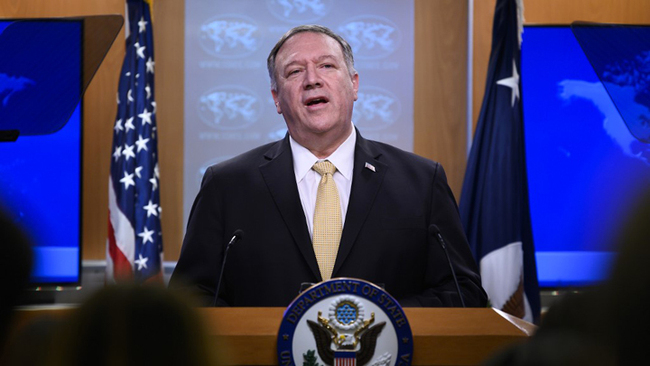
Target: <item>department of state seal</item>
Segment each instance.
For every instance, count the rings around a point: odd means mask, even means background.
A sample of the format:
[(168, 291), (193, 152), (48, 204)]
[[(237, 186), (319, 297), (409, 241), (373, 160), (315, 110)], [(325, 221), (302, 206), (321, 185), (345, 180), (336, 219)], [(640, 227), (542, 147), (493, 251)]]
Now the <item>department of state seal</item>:
[(277, 343), (279, 364), (283, 366), (409, 366), (412, 360), (413, 342), (411, 330), (405, 315), (396, 300), (378, 286), (362, 280), (346, 278), (339, 278), (319, 283), (306, 290), (293, 301), (286, 310), (280, 326)]

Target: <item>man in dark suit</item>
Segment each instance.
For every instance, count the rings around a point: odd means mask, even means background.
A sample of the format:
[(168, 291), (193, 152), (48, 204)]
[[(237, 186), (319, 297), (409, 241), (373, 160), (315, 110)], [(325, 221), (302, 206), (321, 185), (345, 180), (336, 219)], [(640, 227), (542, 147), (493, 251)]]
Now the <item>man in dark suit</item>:
[[(189, 290), (200, 296), (202, 305), (210, 305), (214, 299), (226, 245), (236, 230), (244, 231), (246, 236), (229, 250), (218, 298), (218, 305), (243, 306), (287, 306), (304, 285), (336, 277), (349, 277), (363, 279), (382, 286), (404, 306), (460, 306), (460, 300), (443, 250), (430, 231), (433, 224), (439, 227), (455, 269), (466, 306), (485, 306), (487, 299), (459, 219), (456, 203), (440, 164), (384, 144), (364, 139), (354, 127), (351, 120), (353, 105), (357, 97), (359, 77), (354, 68), (352, 50), (346, 41), (326, 28), (319, 26), (299, 26), (287, 32), (270, 53), (268, 63), (272, 93), (277, 110), (285, 119), (289, 133), (283, 140), (262, 146), (208, 169), (191, 212), (180, 258), (170, 281), (170, 287)], [(320, 185), (329, 185), (337, 199), (329, 206), (338, 208), (324, 218)], [(316, 162), (335, 165), (334, 173), (317, 172)]]

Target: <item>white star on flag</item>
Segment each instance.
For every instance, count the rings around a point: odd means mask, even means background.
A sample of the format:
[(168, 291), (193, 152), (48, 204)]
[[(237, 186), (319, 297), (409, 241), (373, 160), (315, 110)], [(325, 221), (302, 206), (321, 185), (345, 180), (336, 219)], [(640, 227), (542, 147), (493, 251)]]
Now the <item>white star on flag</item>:
[(147, 217), (149, 217), (151, 215), (157, 216), (158, 213), (157, 210), (158, 205), (153, 203), (150, 199), (147, 205), (143, 207), (147, 212)]
[(144, 257), (142, 257), (142, 254), (139, 254), (139, 259), (135, 260), (134, 263), (138, 265), (138, 270), (142, 270), (142, 268), (147, 268), (147, 264), (148, 258)]
[(149, 99), (150, 99), (151, 95), (151, 89), (149, 85), (147, 85), (145, 86), (146, 98)]
[(138, 177), (136, 178), (141, 178), (141, 172), (143, 169), (143, 167), (141, 166), (139, 166), (135, 168), (135, 175)]
[(154, 67), (155, 63), (150, 56), (148, 60), (146, 63), (146, 72), (151, 72), (153, 75), (154, 71)]
[(512, 89), (511, 106), (514, 106), (515, 100), (520, 97), (519, 86), (519, 76), (516, 65), (515, 61), (513, 59), (513, 76), (497, 81), (497, 85), (502, 85), (508, 87)]
[(128, 187), (131, 185), (135, 186), (135, 183), (133, 178), (134, 174), (128, 174), (125, 170), (124, 175), (125, 176), (121, 179), (120, 180), (121, 183), (124, 183), (125, 187), (123, 188), (128, 191)]
[(151, 182), (153, 187), (152, 188), (153, 192), (154, 191), (156, 190), (158, 186), (157, 179), (154, 177), (152, 177), (152, 178), (148, 180)]
[(124, 155), (126, 160), (128, 161), (130, 157), (134, 158), (136, 157), (134, 152), (133, 151), (135, 145), (125, 145), (122, 154)]
[(133, 123), (134, 119), (134, 117), (130, 117), (132, 118), (128, 118), (125, 124), (126, 130), (127, 133), (130, 130), (135, 130), (135, 127)]
[(129, 102), (133, 102), (134, 100), (132, 96), (132, 91), (130, 88), (127, 93), (127, 101)]
[(150, 125), (152, 121), (151, 118), (152, 113), (147, 111), (147, 110), (146, 106), (144, 110), (141, 114), (138, 114), (138, 117), (142, 118), (142, 121), (143, 125), (149, 123)]
[(138, 22), (139, 30), (140, 33), (146, 31), (146, 24), (148, 24), (148, 22), (144, 20), (144, 17), (141, 17), (140, 21)]
[(117, 133), (117, 131), (121, 131), (123, 130), (122, 123), (122, 119), (118, 119), (115, 124), (114, 129)]
[(139, 152), (144, 149), (144, 150), (148, 151), (147, 144), (148, 143), (150, 139), (148, 138), (144, 139), (142, 135), (139, 135), (139, 137), (137, 141), (136, 142), (137, 148), (137, 152)]
[(144, 46), (140, 46), (139, 42), (136, 42), (134, 45), (134, 46), (136, 49), (137, 56), (144, 59), (145, 58), (144, 51), (146, 47)]
[(115, 159), (116, 162), (122, 154), (122, 148), (121, 146), (117, 146), (114, 151), (113, 156)]
[(146, 226), (144, 228), (144, 231), (138, 234), (137, 235), (142, 238), (143, 242), (143, 244), (146, 244), (149, 240), (152, 244), (154, 242), (153, 239), (154, 230), (148, 230)]

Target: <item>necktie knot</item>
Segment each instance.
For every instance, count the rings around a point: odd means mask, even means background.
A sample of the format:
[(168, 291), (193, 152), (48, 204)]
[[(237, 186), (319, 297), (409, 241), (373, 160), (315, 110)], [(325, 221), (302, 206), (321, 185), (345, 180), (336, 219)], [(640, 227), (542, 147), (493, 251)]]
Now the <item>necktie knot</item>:
[(315, 163), (312, 168), (312, 169), (319, 173), (322, 177), (326, 174), (328, 174), (332, 175), (336, 172), (336, 168), (330, 161), (326, 160)]

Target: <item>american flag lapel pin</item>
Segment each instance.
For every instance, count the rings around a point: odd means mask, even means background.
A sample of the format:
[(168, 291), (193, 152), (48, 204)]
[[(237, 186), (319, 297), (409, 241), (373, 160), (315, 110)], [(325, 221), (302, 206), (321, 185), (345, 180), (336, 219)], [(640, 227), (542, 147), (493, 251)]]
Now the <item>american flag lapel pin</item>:
[(365, 168), (366, 168), (372, 171), (372, 172), (376, 172), (376, 168), (371, 164), (367, 162), (365, 164)]

